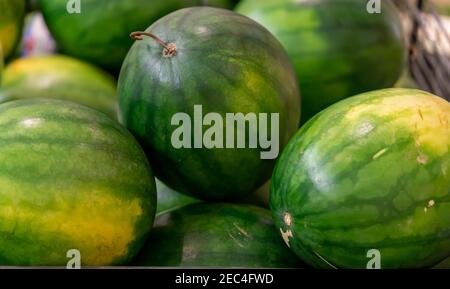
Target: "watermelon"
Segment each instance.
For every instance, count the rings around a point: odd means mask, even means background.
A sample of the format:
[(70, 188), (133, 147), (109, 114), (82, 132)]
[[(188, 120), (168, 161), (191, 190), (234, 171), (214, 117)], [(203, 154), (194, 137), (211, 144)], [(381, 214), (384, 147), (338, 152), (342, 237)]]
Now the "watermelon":
[(157, 205), (156, 214), (157, 216), (168, 212), (194, 203), (201, 202), (201, 201), (195, 198), (178, 192), (172, 189), (156, 178), (157, 198)]
[(96, 109), (105, 113), (114, 118), (117, 117), (116, 85), (112, 76), (89, 64), (66, 56), (53, 55), (51, 56), (41, 56), (18, 59), (10, 63), (5, 69), (2, 84), (0, 90), (0, 102), (4, 102), (17, 99), (36, 98), (55, 98), (73, 101)]
[(197, 0), (168, 0), (160, 1), (138, 0), (86, 0), (80, 1), (80, 13), (74, 13), (77, 7), (69, 6), (71, 13), (68, 12), (68, 0), (40, 0), (41, 8), (47, 24), (63, 53), (73, 56), (114, 71), (119, 71), (123, 60), (132, 43), (129, 34), (134, 31), (144, 29), (150, 24), (166, 14), (181, 8), (205, 4), (231, 8), (229, 0), (211, 0), (207, 1)]
[[(119, 104), (119, 117), (124, 125), (138, 138), (148, 155), (157, 177), (179, 192), (192, 194), (200, 198), (210, 200), (226, 200), (240, 198), (254, 191), (270, 177), (276, 155), (266, 159), (262, 156), (264, 149), (259, 145), (254, 148), (249, 146), (249, 134), (268, 132), (282, 148), (297, 129), (299, 118), (299, 94), (295, 73), (285, 52), (277, 40), (264, 28), (250, 19), (228, 10), (208, 7), (197, 7), (179, 10), (159, 20), (146, 30), (178, 47), (178, 51), (169, 51), (151, 37), (145, 37), (132, 46), (121, 70), (118, 86)], [(216, 129), (221, 118), (226, 123), (226, 115), (252, 115), (256, 118), (266, 115), (270, 128), (264, 131), (256, 129), (250, 131), (248, 121), (240, 131), (245, 133), (245, 146), (241, 149), (236, 144), (237, 136), (227, 137), (224, 129), (234, 128), (237, 122), (229, 122), (220, 128), (215, 137), (223, 142), (209, 146), (189, 144), (181, 147), (175, 146), (172, 140), (179, 127), (172, 125), (174, 117), (181, 113), (193, 120), (197, 119), (196, 105), (204, 116), (214, 112), (220, 119), (211, 122)], [(273, 113), (279, 117), (279, 125), (271, 125)], [(196, 138), (202, 141), (203, 137), (196, 132)], [(205, 126), (203, 133), (209, 130), (212, 126)], [(265, 123), (260, 120), (258, 127)], [(191, 136), (186, 136), (187, 141), (191, 140)], [(225, 146), (225, 141), (233, 145)], [(273, 131), (279, 134), (277, 138)]]
[(443, 99), (423, 91), (410, 89), (386, 89), (366, 93), (341, 101), (320, 113), (304, 125), (289, 143), (277, 163), (272, 180), (270, 203), (276, 226), (290, 248), (305, 261), (316, 267), (366, 268), (370, 261), (377, 261), (367, 257), (380, 254), (381, 268), (399, 268), (428, 267), (442, 260), (450, 254), (450, 134), (450, 104)]
[(140, 249), (152, 225), (156, 207), (156, 189), (152, 173), (143, 151), (129, 132), (105, 115), (87, 107), (61, 100), (32, 99), (13, 101), (0, 105), (0, 265), (65, 266), (70, 259), (66, 256), (69, 250), (76, 249), (80, 252), (82, 266), (118, 265), (128, 263)]
[(22, 28), (25, 15), (25, 0), (0, 0), (0, 45), (3, 51), (5, 58), (11, 57), (15, 50), (15, 48), (19, 41), (21, 36)]
[(237, 6), (237, 11), (255, 20), (263, 25), (277, 37), (286, 49), (295, 66), (299, 80), (302, 97), (302, 124), (326, 107), (344, 98), (360, 93), (376, 89), (391, 87), (398, 79), (404, 66), (406, 55), (402, 25), (393, 5), (390, 0), (381, 1), (381, 14), (368, 14), (366, 6), (369, 1), (355, 0), (308, 0), (304, 1), (292, 0), (244, 0)]
[(166, 266), (197, 267), (247, 267), (270, 268), (289, 268), (302, 266), (300, 260), (286, 248), (280, 239), (273, 225), (269, 210), (251, 206), (216, 203), (216, 204), (201, 203), (187, 206), (158, 217), (154, 227), (142, 250), (132, 264), (139, 266)]

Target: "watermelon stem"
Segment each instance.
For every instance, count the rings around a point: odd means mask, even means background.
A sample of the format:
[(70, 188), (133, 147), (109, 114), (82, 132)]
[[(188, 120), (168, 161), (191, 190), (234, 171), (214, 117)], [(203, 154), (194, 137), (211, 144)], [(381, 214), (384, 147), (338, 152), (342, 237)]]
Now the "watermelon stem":
[(160, 39), (160, 38), (153, 34), (148, 32), (137, 31), (131, 33), (130, 36), (133, 40), (143, 40), (144, 35), (152, 38), (153, 39), (165, 48), (163, 52), (163, 56), (166, 57), (171, 57), (175, 55), (177, 51), (177, 46), (173, 43), (168, 43)]

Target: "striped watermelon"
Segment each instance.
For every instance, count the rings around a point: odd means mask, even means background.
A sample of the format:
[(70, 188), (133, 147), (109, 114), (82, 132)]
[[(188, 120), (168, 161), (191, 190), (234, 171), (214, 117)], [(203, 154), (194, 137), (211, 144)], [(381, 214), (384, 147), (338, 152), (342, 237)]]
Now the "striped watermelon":
[(15, 48), (19, 41), (22, 32), (22, 28), (24, 20), (25, 14), (25, 0), (0, 0), (0, 48), (5, 56), (5, 58), (10, 58), (14, 52)]
[[(249, 136), (245, 136), (246, 148), (238, 148), (233, 139), (233, 148), (224, 146), (174, 148), (172, 137), (177, 128), (172, 123), (172, 118), (179, 113), (187, 114), (191, 119), (195, 119), (194, 106), (202, 106), (203, 115), (214, 113), (225, 120), (227, 114), (251, 114), (256, 116), (276, 114), (279, 118), (279, 149), (283, 147), (298, 127), (300, 108), (298, 86), (292, 65), (280, 44), (268, 31), (250, 19), (228, 10), (208, 7), (196, 7), (179, 10), (162, 18), (149, 27), (147, 31), (164, 38), (168, 42), (173, 42), (180, 50), (173, 56), (164, 56), (165, 48), (149, 37), (136, 42), (131, 48), (120, 73), (118, 88), (120, 120), (138, 138), (148, 155), (156, 176), (171, 187), (183, 193), (189, 193), (203, 199), (214, 200), (238, 199), (252, 192), (265, 183), (270, 176), (275, 163), (275, 159), (261, 159), (261, 146), (249, 147)], [(230, 141), (224, 133), (217, 133), (224, 140)], [(249, 131), (248, 125), (240, 131)], [(237, 125), (231, 123), (229, 127)]]
[(276, 226), (291, 249), (305, 261), (316, 267), (366, 268), (375, 249), (381, 254), (381, 268), (407, 268), (432, 266), (450, 255), (450, 105), (447, 101), (422, 91), (406, 89), (387, 89), (362, 94), (337, 103), (310, 120), (292, 139), (278, 161), (272, 180), (270, 203)]
[(68, 100), (85, 105), (103, 112), (115, 119), (117, 115), (116, 85), (112, 76), (89, 64), (76, 59), (64, 56), (53, 55), (51, 56), (41, 56), (24, 58), (18, 59), (10, 63), (5, 69), (2, 84), (0, 88), (0, 102), (4, 102), (12, 100), (34, 98), (52, 98)]
[(381, 14), (369, 14), (366, 6), (369, 1), (359, 0), (242, 0), (238, 7), (237, 11), (255, 20), (264, 26), (276, 36), (284, 46), (295, 66), (299, 79), (302, 96), (302, 123), (326, 107), (346, 97), (367, 91), (390, 87), (397, 81), (403, 69), (406, 56), (402, 26), (394, 7), (390, 0), (382, 0)]
[(270, 211), (261, 208), (245, 205), (201, 203), (190, 205), (160, 216), (156, 220), (155, 225), (143, 249), (132, 264), (140, 266), (170, 266), (193, 267), (241, 267), (278, 268), (299, 267), (303, 264), (287, 249), (279, 238), (271, 220)]
[(230, 0), (161, 0), (86, 0), (80, 1), (80, 13), (68, 13), (67, 8), (68, 0), (40, 0), (41, 8), (47, 24), (63, 53), (73, 56), (114, 71), (119, 71), (127, 52), (133, 43), (129, 36), (131, 32), (145, 29), (150, 24), (167, 14), (181, 8), (200, 5), (208, 5), (231, 8)]
[(142, 150), (132, 136), (118, 124), (103, 114), (91, 109), (74, 103), (57, 100), (19, 100), (0, 105), (0, 265), (64, 265), (70, 260), (65, 256), (70, 249), (77, 249), (80, 253), (82, 266), (114, 265), (127, 263), (139, 250), (152, 225), (156, 204), (155, 184), (150, 167)]

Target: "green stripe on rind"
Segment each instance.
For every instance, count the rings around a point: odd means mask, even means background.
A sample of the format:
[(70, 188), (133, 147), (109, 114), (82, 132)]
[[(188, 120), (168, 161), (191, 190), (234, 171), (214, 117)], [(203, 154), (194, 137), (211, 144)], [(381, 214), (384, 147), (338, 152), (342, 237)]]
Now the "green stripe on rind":
[(279, 238), (270, 216), (270, 211), (253, 206), (245, 205), (203, 203), (190, 205), (158, 217), (154, 227), (143, 249), (132, 265), (145, 266), (170, 266), (193, 267), (274, 268), (286, 268), (301, 267), (302, 263), (287, 249)]
[[(69, 249), (78, 249), (81, 254), (82, 266), (114, 265), (125, 264), (137, 253), (146, 237), (153, 221), (156, 207), (156, 189), (151, 170), (142, 150), (129, 132), (108, 117), (91, 109), (69, 102), (54, 100), (19, 100), (0, 105), (0, 123), (12, 124), (7, 128), (0, 128), (0, 265), (65, 265), (69, 259), (65, 256)], [(16, 137), (18, 142), (9, 142)], [(26, 135), (28, 141), (21, 142)], [(77, 126), (74, 120), (80, 120)]]
[(250, 19), (226, 10), (209, 8), (188, 8), (173, 13), (159, 20), (146, 30), (169, 42), (176, 43), (178, 49), (176, 56), (169, 58), (162, 57), (163, 48), (150, 38), (134, 43), (123, 65), (118, 88), (120, 112), (123, 122), (143, 144), (158, 178), (179, 191), (194, 194), (200, 198), (213, 200), (236, 199), (255, 190), (269, 178), (274, 164), (274, 160), (261, 160), (260, 149), (174, 149), (171, 143), (171, 136), (176, 127), (171, 125), (171, 116), (183, 111), (193, 117), (193, 105), (203, 105), (203, 116), (210, 112), (217, 112), (224, 117), (226, 113), (280, 113), (280, 147), (284, 146), (299, 125), (299, 94), (295, 73), (286, 54), (276, 39), (262, 27)]
[(2, 86), (0, 90), (0, 102), (4, 102), (12, 100), (36, 98), (47, 98), (68, 100), (85, 105), (103, 112), (114, 118), (117, 118), (117, 108), (116, 85), (112, 76), (94, 66), (70, 57), (59, 55), (46, 56), (30, 57), (16, 60), (7, 65), (4, 72)]
[[(319, 267), (329, 267), (321, 258), (338, 267), (365, 267), (369, 259), (365, 256), (369, 249), (380, 249), (382, 267), (427, 267), (435, 264), (450, 254), (450, 196), (450, 152), (450, 105), (444, 100), (421, 91), (405, 89), (388, 89), (364, 94), (340, 102), (327, 109), (307, 123), (290, 142), (281, 156), (275, 169), (271, 191), (271, 204), (276, 224), (285, 232), (290, 229), (294, 237), (290, 239), (291, 248), (310, 264)], [(291, 226), (285, 225), (284, 216), (287, 211), (293, 220)]]
[(369, 14), (366, 9), (367, 1), (353, 0), (317, 0), (307, 1), (285, 0), (242, 0), (236, 10), (260, 23), (273, 33), (286, 49), (296, 68), (302, 94), (302, 124), (326, 107), (346, 97), (367, 91), (390, 87), (396, 82), (400, 75), (406, 59), (406, 51), (404, 45), (402, 26), (396, 13), (395, 8), (389, 0), (382, 1), (382, 14)]

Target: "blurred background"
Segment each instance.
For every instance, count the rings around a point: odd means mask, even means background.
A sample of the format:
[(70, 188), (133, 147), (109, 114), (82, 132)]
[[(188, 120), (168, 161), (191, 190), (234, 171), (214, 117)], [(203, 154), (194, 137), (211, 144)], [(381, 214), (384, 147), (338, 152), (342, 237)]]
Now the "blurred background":
[(408, 39), (409, 47), (408, 75), (406, 74), (399, 85), (410, 85), (426, 90), (450, 100), (450, 0), (396, 0), (396, 4), (401, 12)]

